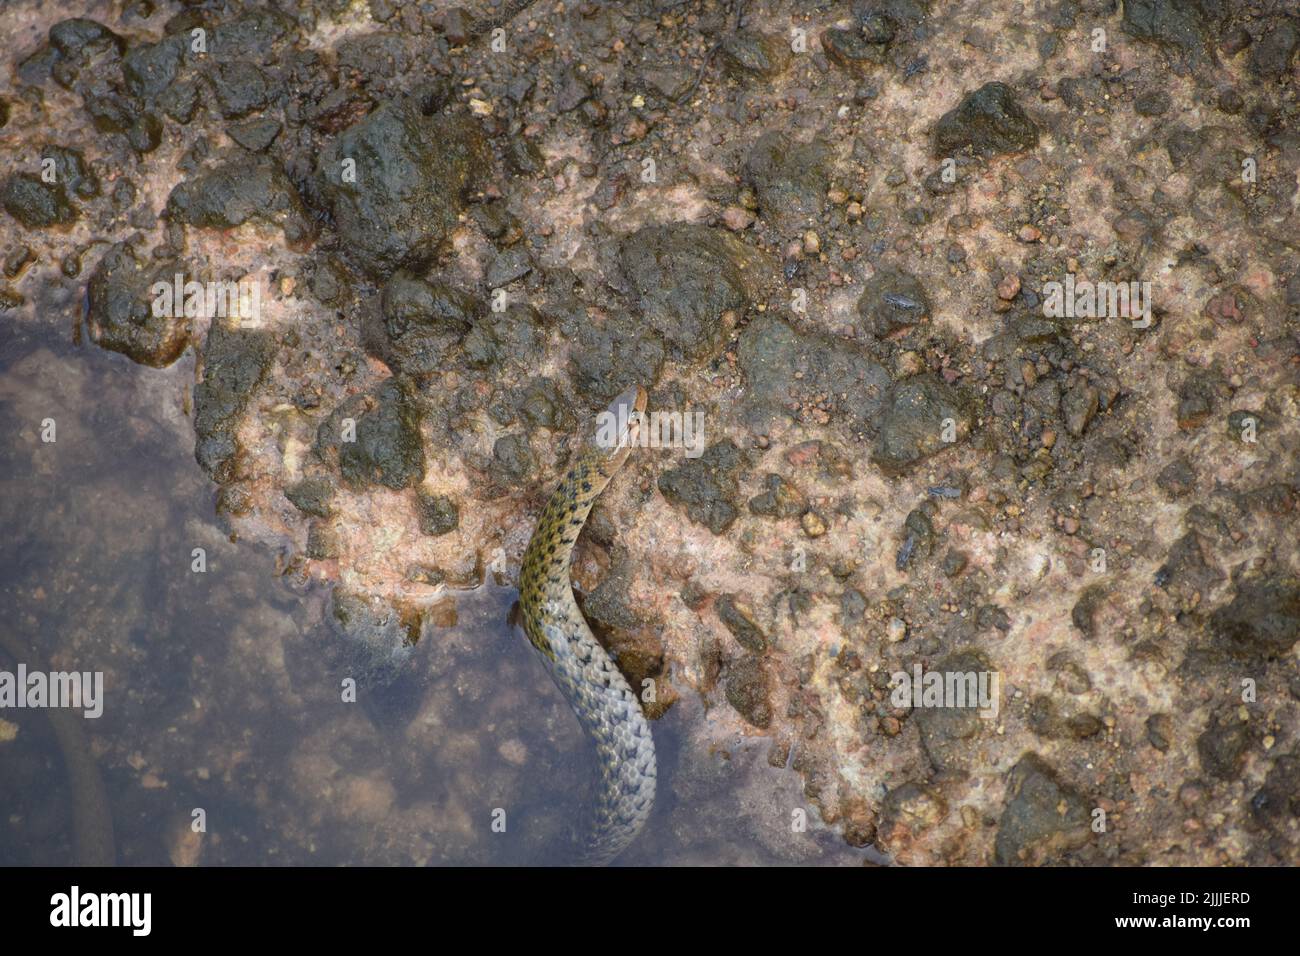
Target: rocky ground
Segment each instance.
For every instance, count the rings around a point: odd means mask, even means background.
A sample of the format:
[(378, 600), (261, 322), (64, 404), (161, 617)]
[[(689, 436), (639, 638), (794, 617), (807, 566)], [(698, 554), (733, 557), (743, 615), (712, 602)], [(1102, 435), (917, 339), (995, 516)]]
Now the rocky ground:
[[(1221, 0), (734, 2), (168, 4), (12, 2), (0, 11), (10, 63), (0, 87), (5, 322), (43, 324), (136, 361), (140, 383), (179, 373), (197, 461), (219, 489), (216, 508), (229, 534), (271, 552), (292, 586), (328, 588), (334, 651), (372, 693), (398, 685), (430, 645), (449, 680), (481, 650), (445, 638), (458, 590), (512, 583), (539, 508), (596, 411), (634, 380), (649, 389), (651, 410), (703, 415), (706, 450), (640, 449), (597, 506), (575, 566), (586, 614), (634, 682), (654, 681), (653, 716), (682, 727), (673, 793), (708, 785), (718, 754), (750, 754), (800, 775), (803, 800), (746, 790), (732, 824), (781, 859), (817, 859), (823, 850), (784, 823), (805, 807), (846, 841), (905, 864), (1271, 864), (1300, 862), (1300, 517), (1299, 19), (1286, 3)], [(255, 281), (262, 293), (255, 321), (152, 313), (150, 285), (179, 273), (199, 281)], [(999, 712), (898, 704), (890, 675), (914, 669), (998, 674)], [(1151, 315), (1056, 316), (1044, 301), (1065, 280), (1150, 283)], [(380, 799), (369, 825), (401, 834), (402, 812)], [(511, 707), (535, 707), (531, 677)]]

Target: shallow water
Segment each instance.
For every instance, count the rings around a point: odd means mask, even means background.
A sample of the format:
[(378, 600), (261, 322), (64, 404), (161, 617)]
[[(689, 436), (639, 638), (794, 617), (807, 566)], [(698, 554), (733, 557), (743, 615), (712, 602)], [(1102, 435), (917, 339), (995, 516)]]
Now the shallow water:
[[(323, 624), (327, 595), (319, 589), (294, 590), (267, 549), (229, 540), (215, 519), (214, 488), (194, 463), (185, 402), (194, 369), (189, 357), (166, 371), (145, 369), (92, 347), (75, 347), (49, 333), (9, 326), (0, 331), (0, 457), (0, 622), (55, 669), (105, 672), (104, 714), (84, 725), (110, 798), (120, 864), (526, 864), (564, 861), (569, 831), (580, 824), (595, 761), (573, 716), (530, 648), (508, 622), (514, 589), (492, 583), (449, 598), (395, 683), (376, 687), (360, 679), (356, 703), (343, 701), (342, 682), (353, 673), (339, 637)], [(689, 695), (653, 726), (660, 755), (660, 796), (650, 824), (621, 863), (859, 862), (863, 856), (827, 831), (790, 835), (790, 813), (803, 805), (795, 773), (767, 766), (767, 740), (737, 741), (725, 750), (701, 742), (709, 714)], [(62, 864), (73, 860), (72, 801), (54, 733), (41, 711), (5, 709), (0, 718), (0, 865)], [(56, 422), (56, 442), (40, 441), (41, 421)], [(195, 547), (206, 551), (206, 573), (191, 570)]]

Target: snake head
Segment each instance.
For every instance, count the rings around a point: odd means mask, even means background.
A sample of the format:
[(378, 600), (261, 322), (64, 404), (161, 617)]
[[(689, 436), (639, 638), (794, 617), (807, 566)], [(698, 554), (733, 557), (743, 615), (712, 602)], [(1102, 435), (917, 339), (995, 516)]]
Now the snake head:
[(607, 452), (614, 469), (621, 465), (637, 442), (648, 400), (646, 391), (638, 385), (633, 385), (618, 396), (597, 418), (596, 445)]

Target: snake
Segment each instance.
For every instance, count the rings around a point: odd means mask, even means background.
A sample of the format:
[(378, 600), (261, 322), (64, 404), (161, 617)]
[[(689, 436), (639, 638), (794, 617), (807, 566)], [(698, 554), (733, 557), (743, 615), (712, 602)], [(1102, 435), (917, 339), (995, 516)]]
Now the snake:
[(646, 391), (636, 384), (616, 398), (596, 421), (615, 422), (617, 427), (579, 453), (544, 508), (523, 557), (520, 578), (520, 616), (527, 639), (538, 652), (587, 735), (595, 742), (599, 769), (596, 799), (578, 844), (578, 862), (588, 865), (611, 864), (633, 840), (649, 818), (655, 795), (657, 769), (654, 741), (648, 722), (625, 677), (591, 631), (576, 602), (569, 574), (574, 546), (596, 500), (628, 458), (636, 442), (647, 401)]

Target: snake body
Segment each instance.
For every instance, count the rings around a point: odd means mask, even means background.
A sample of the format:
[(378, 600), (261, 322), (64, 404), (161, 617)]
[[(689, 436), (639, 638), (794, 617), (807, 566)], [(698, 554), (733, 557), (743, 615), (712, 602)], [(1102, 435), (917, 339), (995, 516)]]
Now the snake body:
[(656, 789), (656, 750), (649, 725), (626, 679), (592, 633), (575, 601), (569, 576), (573, 547), (594, 503), (631, 452), (646, 404), (646, 392), (635, 385), (606, 409), (616, 422), (627, 422), (610, 444), (595, 443), (578, 457), (546, 505), (525, 553), (520, 576), (520, 610), (526, 637), (539, 652), (586, 733), (595, 741), (599, 764), (599, 790), (591, 820), (583, 840), (581, 861), (596, 866), (611, 862), (632, 842), (650, 814)]

